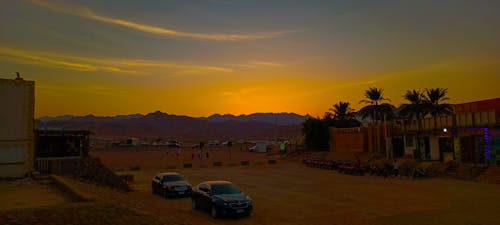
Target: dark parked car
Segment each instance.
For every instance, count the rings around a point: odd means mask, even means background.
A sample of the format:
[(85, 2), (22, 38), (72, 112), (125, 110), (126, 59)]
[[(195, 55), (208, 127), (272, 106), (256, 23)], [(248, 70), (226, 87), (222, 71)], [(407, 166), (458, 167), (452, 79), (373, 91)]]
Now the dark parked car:
[(153, 194), (157, 194), (161, 195), (165, 197), (173, 197), (177, 196), (182, 197), (186, 197), (190, 196), (192, 192), (192, 188), (190, 184), (182, 177), (178, 173), (172, 172), (166, 173), (161, 173), (155, 176), (152, 180), (152, 190)]
[(235, 185), (227, 181), (207, 181), (201, 183), (194, 188), (191, 196), (193, 209), (210, 210), (212, 218), (217, 218), (223, 216), (228, 216), (232, 215), (237, 216), (250, 216), (253, 208), (252, 200)]

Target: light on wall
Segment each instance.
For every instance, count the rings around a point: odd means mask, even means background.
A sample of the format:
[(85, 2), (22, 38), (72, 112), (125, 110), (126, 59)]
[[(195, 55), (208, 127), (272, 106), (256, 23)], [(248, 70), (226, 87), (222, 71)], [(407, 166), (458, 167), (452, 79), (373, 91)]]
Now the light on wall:
[(485, 144), (484, 149), (485, 158), (488, 162), (491, 158), (490, 152), (489, 139), (489, 129), (487, 128), (482, 128), (484, 136), (483, 135)]

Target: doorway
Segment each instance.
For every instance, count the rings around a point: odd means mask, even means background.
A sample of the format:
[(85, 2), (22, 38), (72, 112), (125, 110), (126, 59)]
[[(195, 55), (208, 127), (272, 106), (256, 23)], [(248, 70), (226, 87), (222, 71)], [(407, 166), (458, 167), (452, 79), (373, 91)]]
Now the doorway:
[(403, 157), (405, 153), (404, 142), (403, 137), (401, 136), (396, 136), (392, 138), (393, 157), (394, 158), (398, 158)]

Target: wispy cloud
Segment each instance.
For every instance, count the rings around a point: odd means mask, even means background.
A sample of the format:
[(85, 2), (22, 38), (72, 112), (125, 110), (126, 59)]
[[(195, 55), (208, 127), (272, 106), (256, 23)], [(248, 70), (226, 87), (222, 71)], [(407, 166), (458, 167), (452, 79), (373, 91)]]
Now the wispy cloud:
[(72, 93), (76, 92), (85, 94), (104, 95), (119, 97), (120, 96), (127, 96), (127, 93), (120, 89), (112, 87), (104, 86), (87, 85), (79, 86), (73, 86), (49, 85), (41, 83), (37, 83), (37, 91), (44, 93), (55, 94), (68, 93)]
[(381, 80), (368, 80), (366, 81), (350, 82), (346, 83), (342, 83), (334, 85), (332, 86), (335, 88), (340, 88), (349, 87), (360, 86), (371, 85), (380, 81)]
[(331, 92), (335, 90), (346, 88), (357, 87), (361, 86), (372, 85), (379, 82), (381, 80), (367, 80), (363, 81), (347, 82), (342, 82), (334, 84), (324, 88), (316, 88), (309, 90), (306, 91), (302, 94), (307, 95), (315, 95), (327, 93)]
[(260, 33), (227, 34), (209, 33), (202, 33), (188, 32), (150, 25), (104, 16), (96, 13), (87, 7), (71, 4), (63, 4), (45, 0), (32, 0), (33, 3), (37, 5), (56, 12), (77, 16), (87, 19), (98, 21), (105, 23), (121, 26), (147, 33), (152, 34), (169, 37), (180, 38), (186, 38), (213, 41), (238, 41), (262, 39), (276, 38), (294, 31), (283, 31)]
[(253, 61), (252, 63), (255, 65), (261, 66), (274, 67), (282, 67), (285, 65), (280, 63), (275, 62), (271, 62), (259, 61)]
[(285, 67), (285, 65), (281, 63), (268, 61), (250, 61), (252, 62), (241, 64), (236, 64), (232, 66), (238, 67), (249, 68), (266, 67)]
[(87, 71), (95, 71), (99, 69), (95, 66), (87, 63), (72, 61), (65, 60), (64, 57), (52, 57), (42, 54), (13, 48), (5, 47), (0, 47), (0, 54), (11, 60), (19, 63), (36, 65), (68, 69), (72, 70)]
[(222, 96), (236, 97), (240, 97), (240, 96), (249, 94), (257, 92), (263, 90), (263, 88), (246, 88), (248, 89), (243, 89), (236, 91), (226, 91), (221, 93)]
[(102, 71), (122, 74), (143, 75), (154, 74), (168, 72), (173, 75), (178, 74), (195, 74), (218, 73), (230, 73), (234, 70), (225, 67), (198, 65), (165, 61), (137, 59), (121, 59), (84, 57), (71, 55), (67, 55), (48, 52), (34, 51), (27, 50), (8, 47), (0, 46), (0, 59), (3, 59), (18, 63), (38, 66), (80, 71)]

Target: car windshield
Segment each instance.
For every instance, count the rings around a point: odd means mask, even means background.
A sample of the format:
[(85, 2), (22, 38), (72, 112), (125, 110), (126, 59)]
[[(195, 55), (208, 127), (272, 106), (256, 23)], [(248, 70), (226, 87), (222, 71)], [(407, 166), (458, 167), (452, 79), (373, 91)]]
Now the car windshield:
[(177, 175), (165, 175), (163, 178), (163, 182), (167, 182), (180, 181), (184, 180), (181, 176)]
[(213, 195), (232, 194), (241, 193), (240, 189), (235, 185), (233, 184), (214, 184), (216, 185), (212, 185), (212, 193)]

